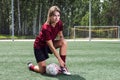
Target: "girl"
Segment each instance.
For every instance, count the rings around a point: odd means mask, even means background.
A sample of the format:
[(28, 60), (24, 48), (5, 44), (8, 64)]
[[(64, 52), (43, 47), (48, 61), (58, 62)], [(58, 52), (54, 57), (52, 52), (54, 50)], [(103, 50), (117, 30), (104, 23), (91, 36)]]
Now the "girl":
[[(53, 6), (49, 9), (46, 22), (42, 25), (39, 35), (36, 38), (34, 44), (34, 52), (36, 60), (38, 64), (37, 66), (36, 64), (36, 66), (31, 63), (32, 62), (28, 63), (28, 65), (29, 69), (33, 71), (38, 72), (42, 74), (45, 73), (46, 65), (46, 59), (48, 59), (49, 58), (48, 53), (54, 53), (54, 54), (58, 61), (60, 65), (61, 69), (61, 72), (64, 74), (69, 75), (72, 73), (68, 72), (68, 71), (65, 65), (66, 61), (66, 55), (67, 43), (64, 38), (62, 30), (63, 30), (63, 25), (61, 20), (60, 19), (60, 10), (57, 6)], [(60, 40), (55, 40), (55, 39), (58, 35), (59, 39)], [(59, 48), (59, 55), (56, 49), (57, 48)]]

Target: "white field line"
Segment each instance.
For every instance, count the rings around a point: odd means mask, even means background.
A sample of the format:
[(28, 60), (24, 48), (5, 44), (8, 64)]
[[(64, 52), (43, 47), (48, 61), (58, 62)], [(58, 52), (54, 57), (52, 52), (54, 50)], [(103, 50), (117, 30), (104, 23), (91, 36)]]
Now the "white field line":
[[(110, 39), (112, 40), (106, 39), (93, 39), (90, 41), (109, 41), (107, 42), (111, 41), (109, 42), (113, 41), (111, 42), (116, 41), (120, 41), (120, 39)], [(66, 39), (66, 41), (69, 41), (67, 42), (72, 41), (89, 41), (89, 39)], [(32, 42), (36, 39), (16, 39), (14, 40), (15, 42), (18, 41), (18, 42), (21, 41), (32, 41)], [(10, 40), (0, 40), (0, 42), (12, 42), (14, 41), (12, 40), (8, 39)]]

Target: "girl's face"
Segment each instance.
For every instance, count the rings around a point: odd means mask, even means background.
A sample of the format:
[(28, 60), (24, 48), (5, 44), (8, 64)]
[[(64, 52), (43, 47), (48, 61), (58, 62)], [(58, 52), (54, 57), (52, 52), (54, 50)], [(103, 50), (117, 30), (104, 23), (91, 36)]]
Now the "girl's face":
[(57, 23), (60, 19), (60, 13), (57, 11), (56, 11), (53, 13), (55, 14), (50, 17), (50, 21), (53, 23)]

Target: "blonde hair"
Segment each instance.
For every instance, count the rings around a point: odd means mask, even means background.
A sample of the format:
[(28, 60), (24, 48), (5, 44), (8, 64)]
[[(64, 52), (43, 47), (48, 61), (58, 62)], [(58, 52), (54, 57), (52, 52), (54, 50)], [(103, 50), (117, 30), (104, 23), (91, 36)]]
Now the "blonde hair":
[(60, 14), (60, 10), (58, 6), (54, 6), (50, 7), (50, 9), (48, 11), (47, 17), (47, 21), (45, 22), (50, 23), (50, 21), (49, 17), (53, 16), (55, 11), (59, 12)]

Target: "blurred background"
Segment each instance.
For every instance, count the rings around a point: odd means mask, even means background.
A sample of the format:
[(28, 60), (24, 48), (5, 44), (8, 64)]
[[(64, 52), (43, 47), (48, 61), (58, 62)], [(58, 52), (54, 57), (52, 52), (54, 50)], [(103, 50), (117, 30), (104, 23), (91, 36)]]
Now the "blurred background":
[(54, 5), (57, 5), (61, 10), (61, 20), (63, 21), (64, 25), (64, 36), (69, 39), (78, 38), (89, 38), (87, 37), (96, 38), (119, 38), (120, 30), (119, 26), (120, 24), (120, 0), (0, 0), (0, 39), (10, 39), (14, 37), (15, 38), (30, 39), (34, 39), (38, 34), (42, 24), (46, 21), (47, 16), (47, 12), (50, 7)]

